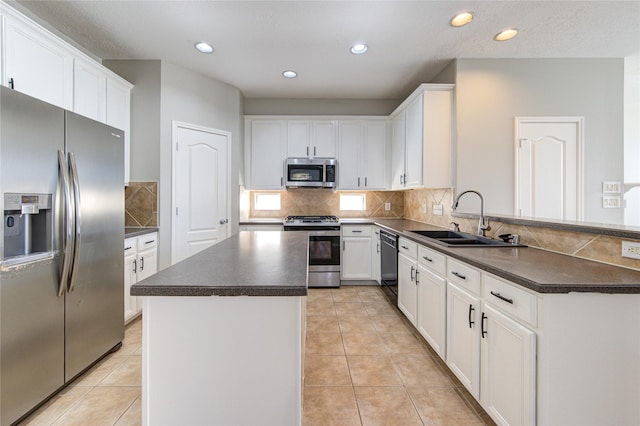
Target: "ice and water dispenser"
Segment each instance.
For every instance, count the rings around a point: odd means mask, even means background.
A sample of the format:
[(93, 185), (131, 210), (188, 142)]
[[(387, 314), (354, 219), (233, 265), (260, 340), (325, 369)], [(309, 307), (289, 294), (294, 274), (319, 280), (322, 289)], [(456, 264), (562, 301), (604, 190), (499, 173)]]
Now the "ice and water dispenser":
[(4, 246), (3, 265), (8, 266), (28, 262), (52, 256), (52, 237), (53, 225), (52, 194), (30, 194), (4, 193)]

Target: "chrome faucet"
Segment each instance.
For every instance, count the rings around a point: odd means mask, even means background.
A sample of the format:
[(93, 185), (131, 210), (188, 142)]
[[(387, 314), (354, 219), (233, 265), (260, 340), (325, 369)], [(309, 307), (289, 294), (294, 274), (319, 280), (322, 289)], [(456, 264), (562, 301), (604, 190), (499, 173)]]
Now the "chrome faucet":
[(458, 206), (459, 200), (462, 196), (468, 193), (473, 193), (477, 195), (480, 199), (480, 215), (477, 234), (481, 236), (485, 236), (485, 231), (492, 229), (491, 228), (488, 223), (488, 220), (485, 225), (484, 212), (484, 200), (482, 195), (478, 191), (472, 190), (468, 190), (459, 194), (456, 198), (452, 206), (452, 211), (455, 211)]

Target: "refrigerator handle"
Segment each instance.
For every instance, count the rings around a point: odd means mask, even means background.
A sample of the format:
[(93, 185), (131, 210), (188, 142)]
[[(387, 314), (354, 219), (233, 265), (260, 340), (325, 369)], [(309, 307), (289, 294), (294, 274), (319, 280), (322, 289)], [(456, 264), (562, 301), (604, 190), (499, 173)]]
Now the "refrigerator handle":
[(70, 270), (73, 245), (73, 239), (74, 217), (70, 191), (69, 171), (66, 160), (65, 154), (60, 150), (58, 150), (59, 171), (62, 179), (62, 185), (64, 193), (64, 198), (66, 219), (66, 223), (64, 235), (64, 245), (62, 257), (63, 259), (60, 281), (58, 292), (59, 297), (63, 295), (66, 289)]
[(75, 224), (74, 249), (68, 291), (71, 292), (74, 290), (77, 276), (79, 249), (81, 234), (81, 207), (80, 192), (77, 169), (74, 153), (70, 152), (68, 153), (69, 159), (69, 168), (71, 181), (73, 190), (74, 202)]

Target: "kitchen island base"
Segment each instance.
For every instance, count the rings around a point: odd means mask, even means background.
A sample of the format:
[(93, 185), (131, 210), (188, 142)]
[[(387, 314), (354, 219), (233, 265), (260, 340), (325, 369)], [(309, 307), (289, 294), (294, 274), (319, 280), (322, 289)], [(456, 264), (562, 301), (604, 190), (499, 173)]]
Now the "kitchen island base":
[(249, 296), (172, 297), (155, 296), (143, 298), (143, 370), (142, 375), (143, 425), (300, 425), (302, 416), (302, 385), (305, 309), (306, 297)]

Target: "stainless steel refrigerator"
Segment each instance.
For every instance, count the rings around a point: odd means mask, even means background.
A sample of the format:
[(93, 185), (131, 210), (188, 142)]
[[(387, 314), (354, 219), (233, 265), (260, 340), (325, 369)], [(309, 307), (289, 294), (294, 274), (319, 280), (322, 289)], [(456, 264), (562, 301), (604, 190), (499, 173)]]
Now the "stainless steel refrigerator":
[(118, 349), (124, 336), (123, 305), (124, 173), (124, 137), (121, 131), (0, 86), (0, 206), (4, 213), (4, 222), (0, 238), (0, 425), (9, 425), (21, 418), (110, 351)]

